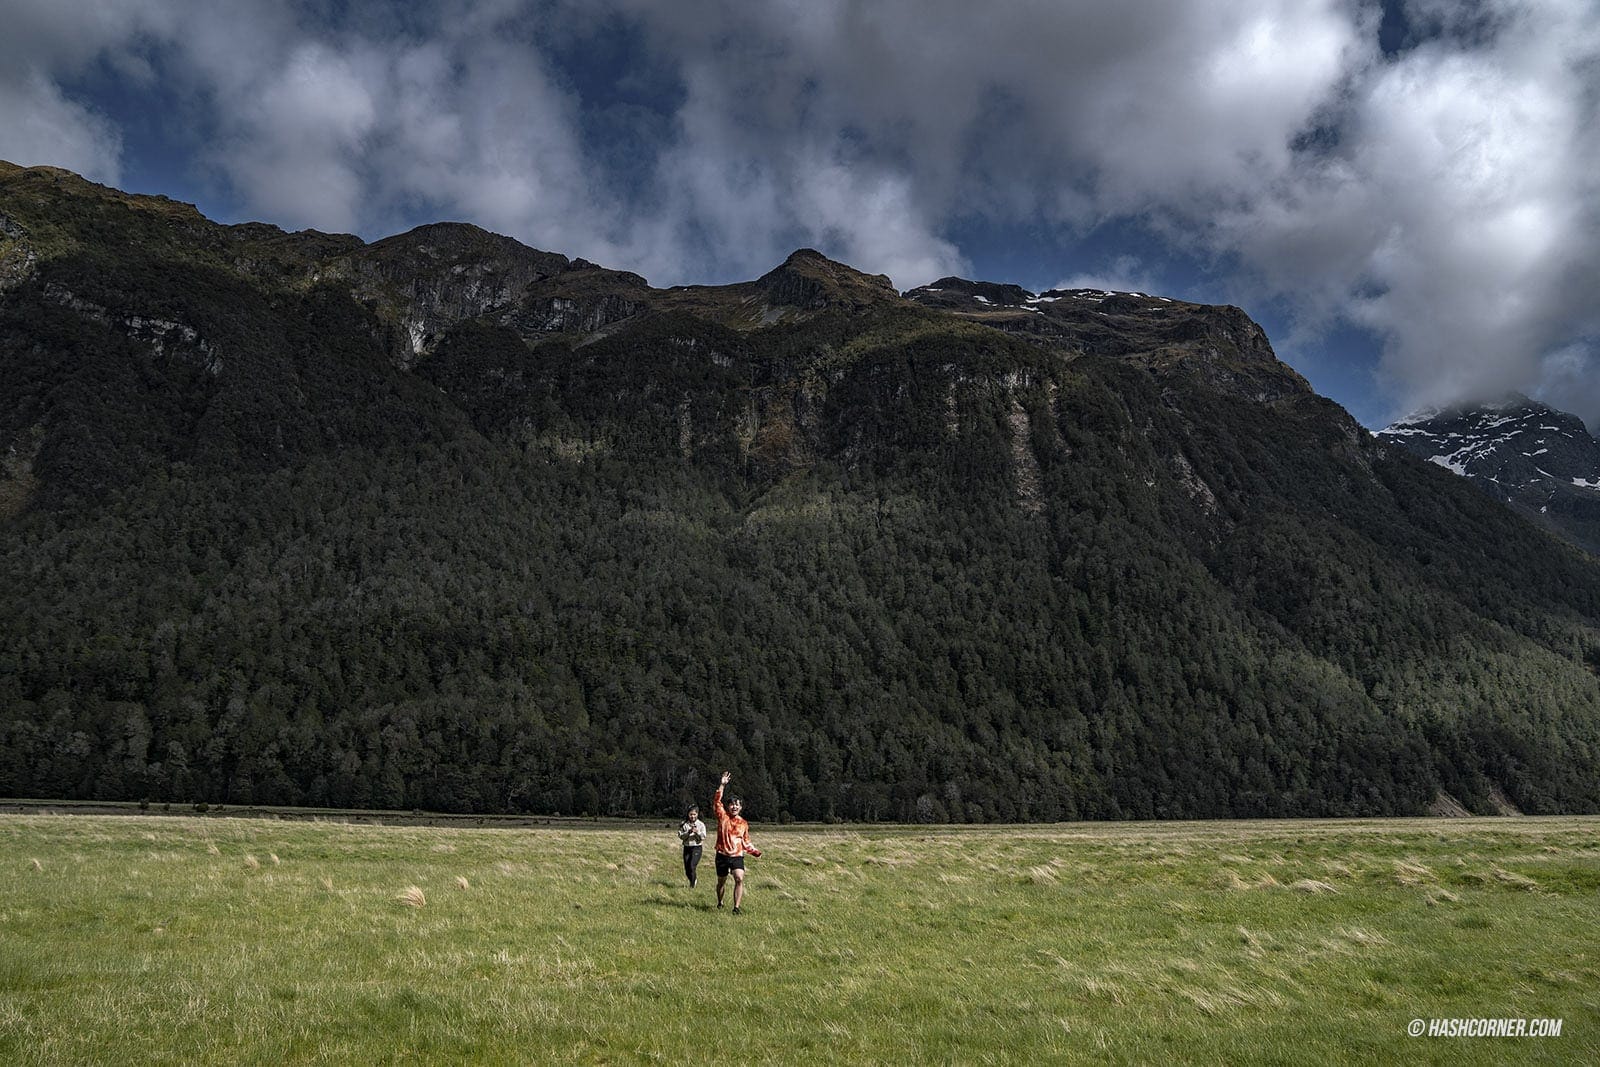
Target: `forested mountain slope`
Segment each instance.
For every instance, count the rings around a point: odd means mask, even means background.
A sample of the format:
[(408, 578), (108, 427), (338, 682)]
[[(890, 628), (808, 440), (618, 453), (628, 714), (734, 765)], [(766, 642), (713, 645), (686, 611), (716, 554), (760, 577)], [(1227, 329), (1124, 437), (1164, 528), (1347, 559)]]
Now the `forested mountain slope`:
[(0, 794), (580, 813), (661, 812), (710, 793), (715, 771), (734, 766), (754, 817), (984, 820), (1420, 812), (1443, 791), (1481, 811), (1499, 790), (1526, 811), (1600, 811), (1600, 568), (1450, 474), (1374, 439), (1276, 359), (1243, 312), (1125, 294), (1044, 294), (970, 282), (907, 293), (806, 250), (749, 284), (671, 289), (455, 224), (379, 240), (210, 223), (186, 205), (107, 190), (59, 170), (0, 169)]

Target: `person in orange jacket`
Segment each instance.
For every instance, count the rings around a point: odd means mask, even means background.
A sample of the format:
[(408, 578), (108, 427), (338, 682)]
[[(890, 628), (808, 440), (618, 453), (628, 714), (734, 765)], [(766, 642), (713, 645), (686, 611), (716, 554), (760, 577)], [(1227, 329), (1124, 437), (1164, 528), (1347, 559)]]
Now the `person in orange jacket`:
[(718, 822), (715, 855), (717, 879), (717, 908), (722, 908), (726, 880), (731, 871), (734, 879), (733, 914), (740, 915), (745, 889), (745, 855), (760, 857), (761, 852), (750, 843), (749, 836), (749, 824), (741, 815), (743, 804), (740, 798), (735, 797), (724, 807), (723, 792), (731, 778), (731, 771), (724, 771), (713, 801), (713, 812)]

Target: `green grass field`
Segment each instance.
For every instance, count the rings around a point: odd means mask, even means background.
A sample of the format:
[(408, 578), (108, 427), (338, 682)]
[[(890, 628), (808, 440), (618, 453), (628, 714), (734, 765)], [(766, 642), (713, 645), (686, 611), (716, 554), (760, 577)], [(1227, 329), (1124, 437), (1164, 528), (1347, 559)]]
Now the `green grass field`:
[[(745, 915), (716, 911), (709, 855), (697, 891), (685, 886), (671, 829), (439, 829), (212, 818), (0, 815), (0, 1064), (489, 1062), (970, 1063), (1053, 1062), (1600, 1062), (1600, 820), (1579, 818), (1087, 825), (987, 828), (753, 828), (766, 856), (752, 861)], [(1564, 1030), (1555, 1038), (1409, 1038), (1412, 1018), (1561, 1017)], [(421, 907), (396, 899), (411, 886), (423, 891)]]

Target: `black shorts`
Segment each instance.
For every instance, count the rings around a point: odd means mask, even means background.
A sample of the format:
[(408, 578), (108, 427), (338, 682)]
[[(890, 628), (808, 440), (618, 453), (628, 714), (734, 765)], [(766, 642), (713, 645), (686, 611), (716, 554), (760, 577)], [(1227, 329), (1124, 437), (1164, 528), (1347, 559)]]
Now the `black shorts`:
[(729, 856), (718, 852), (715, 857), (716, 872), (719, 877), (726, 877), (731, 870), (745, 870), (745, 861), (743, 856)]

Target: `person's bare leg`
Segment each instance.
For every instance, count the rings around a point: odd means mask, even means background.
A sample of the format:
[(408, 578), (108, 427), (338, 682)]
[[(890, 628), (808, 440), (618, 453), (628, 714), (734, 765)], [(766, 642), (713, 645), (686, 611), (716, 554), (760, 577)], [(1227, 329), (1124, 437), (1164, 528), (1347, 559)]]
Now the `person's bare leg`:
[[(727, 877), (727, 874), (719, 874), (717, 878), (716, 892), (717, 900), (717, 907), (721, 908), (723, 905), (724, 889)], [(736, 884), (736, 894), (737, 892), (737, 882)]]
[(733, 898), (733, 910), (739, 913), (741, 906), (745, 888), (745, 871), (737, 868), (733, 873), (735, 884)]

